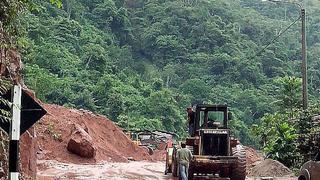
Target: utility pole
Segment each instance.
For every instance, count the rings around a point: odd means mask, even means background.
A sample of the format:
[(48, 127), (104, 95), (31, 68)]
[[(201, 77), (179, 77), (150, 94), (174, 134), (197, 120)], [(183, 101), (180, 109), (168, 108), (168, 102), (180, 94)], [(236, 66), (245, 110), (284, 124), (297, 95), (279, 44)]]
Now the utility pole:
[(302, 66), (301, 64), (302, 72), (302, 90), (303, 104), (303, 108), (305, 111), (308, 107), (308, 99), (307, 76), (307, 60), (306, 43), (306, 27), (305, 23), (306, 17), (305, 9), (303, 8), (301, 8), (301, 13), (302, 29), (301, 34), (302, 32), (302, 40), (301, 38), (302, 44)]
[(278, 0), (262, 0), (263, 2), (267, 1), (277, 3), (284, 3), (293, 4), (298, 6), (300, 10), (301, 26), (301, 36), (302, 54), (301, 72), (302, 76), (302, 100), (303, 110), (306, 110), (308, 107), (308, 91), (307, 84), (308, 86), (307, 79), (307, 61), (306, 42), (306, 23), (305, 25), (306, 17), (306, 13), (304, 8), (303, 5), (297, 2), (286, 1)]

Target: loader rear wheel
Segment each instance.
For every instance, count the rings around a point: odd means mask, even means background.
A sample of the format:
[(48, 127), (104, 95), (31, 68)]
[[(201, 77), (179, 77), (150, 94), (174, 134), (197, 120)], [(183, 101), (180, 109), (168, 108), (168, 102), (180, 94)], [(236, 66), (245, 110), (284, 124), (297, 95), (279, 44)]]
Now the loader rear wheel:
[(193, 167), (189, 167), (188, 172), (188, 180), (193, 180), (194, 178), (194, 172)]
[(178, 177), (178, 163), (176, 158), (176, 154), (177, 150), (178, 149), (174, 148), (172, 158), (173, 159), (172, 162), (172, 176), (177, 177)]
[(233, 156), (234, 156), (238, 157), (238, 161), (236, 166), (232, 169), (231, 180), (245, 180), (246, 176), (246, 152), (242, 145), (237, 145), (236, 147), (232, 148), (232, 152)]

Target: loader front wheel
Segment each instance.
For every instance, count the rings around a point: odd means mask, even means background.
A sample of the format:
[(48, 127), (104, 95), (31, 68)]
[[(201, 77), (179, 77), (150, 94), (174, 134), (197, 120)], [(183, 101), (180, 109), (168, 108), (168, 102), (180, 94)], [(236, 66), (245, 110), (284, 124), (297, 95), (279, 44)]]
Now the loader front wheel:
[(233, 156), (239, 157), (236, 165), (232, 170), (231, 176), (231, 180), (245, 180), (246, 176), (246, 152), (242, 145), (237, 145), (236, 147), (232, 148), (232, 152)]
[(189, 167), (188, 172), (188, 180), (193, 180), (194, 176), (194, 172), (193, 167)]

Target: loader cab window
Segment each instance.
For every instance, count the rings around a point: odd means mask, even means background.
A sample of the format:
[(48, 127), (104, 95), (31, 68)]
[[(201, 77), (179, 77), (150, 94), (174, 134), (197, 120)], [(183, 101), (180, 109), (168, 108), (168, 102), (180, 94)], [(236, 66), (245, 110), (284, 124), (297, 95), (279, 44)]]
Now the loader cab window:
[[(207, 111), (203, 110), (205, 111), (200, 111), (200, 128), (219, 128), (223, 127), (224, 117), (224, 112), (220, 111)], [(207, 124), (205, 123), (206, 121), (207, 123)]]
[(132, 133), (131, 136), (132, 140), (138, 140), (139, 138), (137, 133)]

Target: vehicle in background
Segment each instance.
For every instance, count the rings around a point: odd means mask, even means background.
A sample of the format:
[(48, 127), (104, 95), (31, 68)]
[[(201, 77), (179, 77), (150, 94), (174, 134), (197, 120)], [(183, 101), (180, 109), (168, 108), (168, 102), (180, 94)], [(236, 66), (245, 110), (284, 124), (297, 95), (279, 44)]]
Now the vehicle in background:
[(298, 180), (319, 180), (320, 178), (320, 152), (318, 152), (314, 159), (307, 162), (303, 164), (304, 165), (300, 168), (300, 172), (298, 176)]

